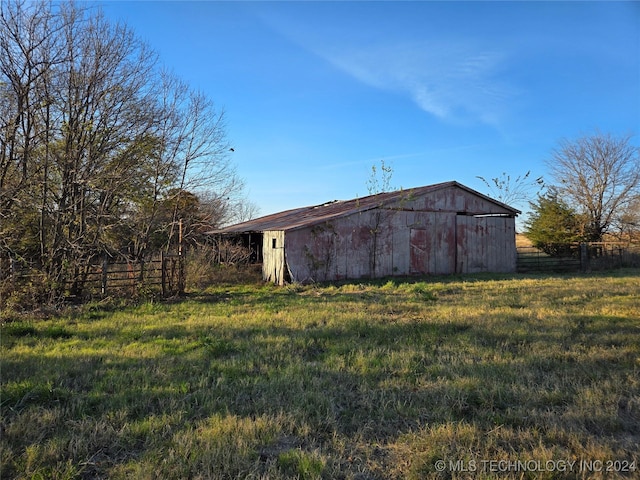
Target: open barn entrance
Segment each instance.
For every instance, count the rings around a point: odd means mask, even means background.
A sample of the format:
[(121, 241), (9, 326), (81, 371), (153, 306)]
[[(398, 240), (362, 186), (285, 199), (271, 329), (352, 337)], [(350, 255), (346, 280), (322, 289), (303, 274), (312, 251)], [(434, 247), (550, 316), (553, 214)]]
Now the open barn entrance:
[(251, 232), (242, 235), (242, 245), (250, 251), (249, 263), (253, 264), (262, 263), (263, 261), (263, 234), (260, 232)]
[(260, 232), (248, 232), (237, 234), (220, 234), (215, 237), (214, 248), (217, 262), (221, 264), (235, 264), (239, 263), (260, 264), (263, 262), (263, 234)]

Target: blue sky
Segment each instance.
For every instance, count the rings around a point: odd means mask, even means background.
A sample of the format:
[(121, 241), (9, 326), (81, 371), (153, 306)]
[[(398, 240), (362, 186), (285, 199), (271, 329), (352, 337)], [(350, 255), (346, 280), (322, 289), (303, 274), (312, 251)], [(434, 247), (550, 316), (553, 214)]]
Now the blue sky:
[(260, 216), (286, 209), (367, 195), (371, 168), (383, 161), (394, 169), (390, 186), (405, 189), (454, 179), (484, 193), (489, 191), (477, 177), (494, 178), (505, 172), (514, 178), (530, 170), (534, 176), (546, 175), (544, 163), (561, 138), (574, 138), (598, 130), (619, 135), (640, 135), (640, 2), (343, 2), (141, 2), (107, 1), (100, 3), (107, 18), (124, 21), (159, 54), (162, 62), (196, 89), (204, 91), (227, 115), (228, 137), (234, 149), (233, 160), (246, 184), (247, 197), (260, 207)]

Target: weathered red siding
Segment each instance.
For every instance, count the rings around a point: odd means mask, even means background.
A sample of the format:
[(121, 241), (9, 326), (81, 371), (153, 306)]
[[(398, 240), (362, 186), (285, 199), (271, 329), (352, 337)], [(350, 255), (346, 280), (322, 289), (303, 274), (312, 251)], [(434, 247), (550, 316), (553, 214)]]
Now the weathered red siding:
[(516, 255), (515, 244), (515, 216), (518, 211), (454, 182), (442, 184), (383, 194), (342, 202), (333, 202), (323, 205), (292, 210), (250, 221), (219, 231), (223, 233), (244, 232), (263, 232), (263, 275), (266, 280), (281, 284), (288, 279), (299, 282), (326, 281), (354, 278), (420, 274), (441, 274), (487, 272), (515, 272)]
[(509, 217), (481, 217), (456, 214), (452, 211), (416, 211), (380, 209), (334, 220), (323, 225), (287, 232), (285, 239), (286, 259), (293, 279), (299, 282), (340, 280), (346, 278), (378, 277), (398, 275), (470, 273), (477, 272), (506, 272), (515, 271), (515, 220)]

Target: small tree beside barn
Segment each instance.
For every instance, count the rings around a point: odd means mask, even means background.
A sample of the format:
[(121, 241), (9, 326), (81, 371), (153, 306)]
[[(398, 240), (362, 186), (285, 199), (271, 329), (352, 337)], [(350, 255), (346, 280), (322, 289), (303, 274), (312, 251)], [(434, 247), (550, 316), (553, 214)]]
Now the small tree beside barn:
[(487, 272), (516, 272), (515, 219), (520, 211), (453, 181), (374, 195), (346, 201), (339, 201), (277, 213), (211, 232), (215, 238), (236, 237), (255, 252), (256, 261), (262, 263), (263, 279), (279, 284), (291, 281), (300, 283), (391, 276)]

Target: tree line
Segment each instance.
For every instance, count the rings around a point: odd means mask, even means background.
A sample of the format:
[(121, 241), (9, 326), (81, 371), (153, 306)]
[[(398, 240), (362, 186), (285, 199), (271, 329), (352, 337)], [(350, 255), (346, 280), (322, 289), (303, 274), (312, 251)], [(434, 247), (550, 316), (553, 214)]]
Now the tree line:
[(573, 140), (563, 139), (553, 151), (546, 162), (552, 181), (548, 183), (541, 177), (533, 178), (530, 171), (513, 179), (508, 173), (488, 180), (478, 176), (492, 192), (488, 193), (505, 203), (528, 203), (531, 209), (524, 223), (524, 232), (535, 246), (552, 255), (566, 255), (578, 242), (601, 242), (606, 239), (630, 242), (640, 242), (640, 149), (633, 144), (631, 135), (616, 135), (596, 131)]
[(564, 255), (570, 251), (570, 245), (582, 242), (622, 241), (629, 242), (640, 242), (640, 157), (638, 147), (634, 146), (630, 135), (617, 136), (597, 131), (574, 140), (562, 140), (552, 152), (547, 164), (555, 183), (547, 187), (544, 194), (539, 195), (531, 205), (531, 212), (526, 222), (527, 235), (534, 245), (553, 255)]
[(82, 274), (98, 258), (124, 256), (141, 261), (153, 250), (170, 250), (178, 241), (180, 223), (183, 241), (197, 243), (202, 232), (230, 221), (246, 219), (255, 209), (243, 196), (243, 185), (232, 164), (224, 112), (201, 92), (194, 90), (162, 65), (157, 54), (124, 24), (109, 22), (100, 11), (85, 4), (12, 0), (0, 3), (0, 253), (22, 260), (41, 271), (47, 278), (49, 292), (56, 296), (70, 279)]

